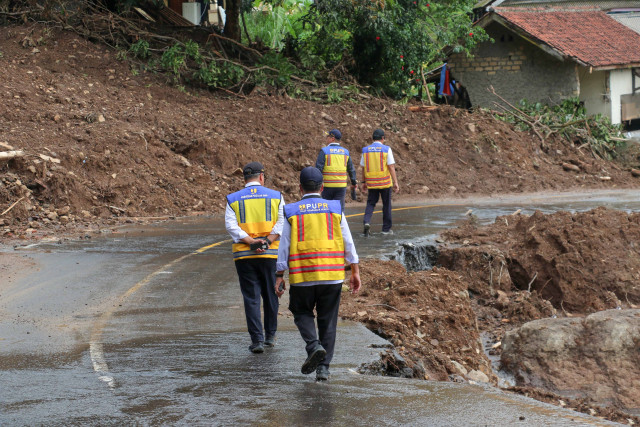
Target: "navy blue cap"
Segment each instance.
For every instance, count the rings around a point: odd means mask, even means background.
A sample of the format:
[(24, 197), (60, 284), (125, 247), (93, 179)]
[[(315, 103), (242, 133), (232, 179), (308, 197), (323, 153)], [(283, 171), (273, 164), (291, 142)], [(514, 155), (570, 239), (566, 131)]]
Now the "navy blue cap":
[(336, 140), (340, 140), (342, 136), (340, 131), (337, 129), (333, 129), (328, 132), (328, 136), (332, 136), (335, 137)]
[(373, 133), (373, 140), (379, 140), (384, 137), (385, 134), (383, 130), (381, 129), (375, 129)]
[(323, 182), (323, 176), (319, 169), (315, 167), (310, 166), (303, 169), (300, 174), (300, 183), (303, 184), (312, 181), (318, 184)]
[(261, 173), (264, 173), (264, 169), (263, 165), (259, 162), (252, 162), (244, 166), (243, 170), (243, 174), (245, 177)]

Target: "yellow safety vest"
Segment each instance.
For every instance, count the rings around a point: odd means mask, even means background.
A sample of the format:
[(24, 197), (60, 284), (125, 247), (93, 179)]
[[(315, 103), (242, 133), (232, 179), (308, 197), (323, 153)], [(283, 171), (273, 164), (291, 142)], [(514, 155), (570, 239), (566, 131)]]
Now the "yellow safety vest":
[[(228, 203), (235, 213), (240, 228), (253, 238), (264, 237), (270, 234), (277, 221), (281, 199), (281, 194), (278, 192), (259, 185), (246, 187), (238, 192), (230, 194), (227, 198)], [(265, 253), (259, 254), (252, 250), (248, 244), (241, 242), (232, 244), (232, 249), (235, 261), (243, 259), (256, 258), (272, 258), (277, 259), (279, 241), (274, 241)]]
[(289, 279), (291, 284), (315, 281), (342, 281), (345, 277), (344, 266), (345, 262), (344, 253), (344, 243), (340, 224), (342, 216), (341, 202), (337, 200), (326, 200), (319, 198), (307, 198), (295, 203), (285, 205), (285, 216), (291, 225), (291, 242), (289, 254)]
[(330, 145), (322, 149), (325, 155), (325, 162), (323, 170), (323, 179), (325, 187), (338, 188), (343, 188), (347, 186), (347, 168), (349, 156), (349, 151), (338, 145)]
[(364, 177), (366, 186), (371, 189), (384, 189), (392, 186), (392, 178), (387, 163), (389, 147), (382, 144), (372, 144), (363, 148), (364, 164)]

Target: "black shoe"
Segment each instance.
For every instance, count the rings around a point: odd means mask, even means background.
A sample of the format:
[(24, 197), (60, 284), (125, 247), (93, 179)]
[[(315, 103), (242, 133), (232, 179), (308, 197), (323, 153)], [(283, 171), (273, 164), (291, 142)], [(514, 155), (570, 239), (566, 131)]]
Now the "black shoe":
[(316, 381), (327, 381), (330, 375), (328, 366), (324, 365), (319, 365), (316, 370)]
[(264, 347), (263, 342), (255, 342), (257, 343), (253, 343), (249, 346), (249, 350), (253, 353), (263, 353), (264, 351)]
[(311, 352), (301, 368), (301, 372), (306, 375), (307, 375), (315, 371), (319, 364), (323, 360), (326, 355), (326, 351), (321, 345), (317, 345), (313, 351)]
[(264, 342), (264, 346), (267, 347), (274, 347), (275, 345), (275, 340), (276, 342), (275, 336), (267, 336), (267, 337)]
[(364, 230), (363, 234), (366, 236), (369, 236), (370, 234), (370, 224), (366, 223), (364, 225)]

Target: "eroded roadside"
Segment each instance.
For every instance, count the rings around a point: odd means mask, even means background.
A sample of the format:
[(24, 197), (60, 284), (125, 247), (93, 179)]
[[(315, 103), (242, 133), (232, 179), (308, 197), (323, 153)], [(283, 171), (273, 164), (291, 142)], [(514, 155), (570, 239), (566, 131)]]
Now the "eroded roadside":
[[(497, 384), (498, 379), (492, 369), (488, 353), (500, 358), (516, 377), (510, 390), (540, 400), (619, 422), (631, 424), (640, 422), (636, 412), (640, 402), (636, 383), (640, 375), (636, 362), (640, 327), (635, 314), (640, 303), (640, 289), (637, 284), (640, 272), (640, 253), (636, 243), (640, 237), (640, 214), (599, 208), (587, 212), (499, 216), (492, 225), (478, 226), (472, 215), (462, 226), (443, 233), (442, 238), (446, 243), (438, 247), (438, 267), (431, 270), (409, 272), (396, 261), (365, 260), (362, 264), (363, 291), (357, 299), (345, 299), (341, 308), (343, 317), (363, 322), (369, 329), (390, 340), (394, 347), (384, 353), (379, 364), (362, 368), (368, 372), (446, 381), (471, 381)], [(585, 345), (572, 345), (569, 339), (559, 349), (545, 348), (547, 336), (537, 337), (541, 355), (512, 352), (505, 358), (502, 343), (525, 326), (531, 330), (534, 320), (550, 322), (558, 321), (577, 325), (578, 331), (563, 326), (552, 338), (582, 336), (582, 326), (589, 323), (587, 315), (602, 312), (609, 323), (619, 326), (618, 313), (631, 319), (627, 333), (629, 340), (611, 340), (612, 332), (600, 327), (600, 336), (590, 332), (578, 341)], [(592, 340), (602, 352), (595, 355), (588, 345)], [(490, 338), (483, 349), (481, 334)], [(555, 329), (544, 323), (539, 330)], [(529, 368), (537, 363), (538, 369)]]

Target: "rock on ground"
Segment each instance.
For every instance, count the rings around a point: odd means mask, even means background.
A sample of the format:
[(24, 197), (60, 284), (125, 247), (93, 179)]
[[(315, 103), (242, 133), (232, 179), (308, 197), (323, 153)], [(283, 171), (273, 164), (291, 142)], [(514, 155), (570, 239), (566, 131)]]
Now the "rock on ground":
[(501, 360), (504, 367), (516, 375), (518, 386), (542, 388), (569, 398), (587, 398), (599, 405), (620, 407), (640, 416), (640, 309), (626, 310), (608, 310), (595, 313), (583, 318), (551, 318), (535, 320), (507, 333), (502, 342), (503, 349)]

